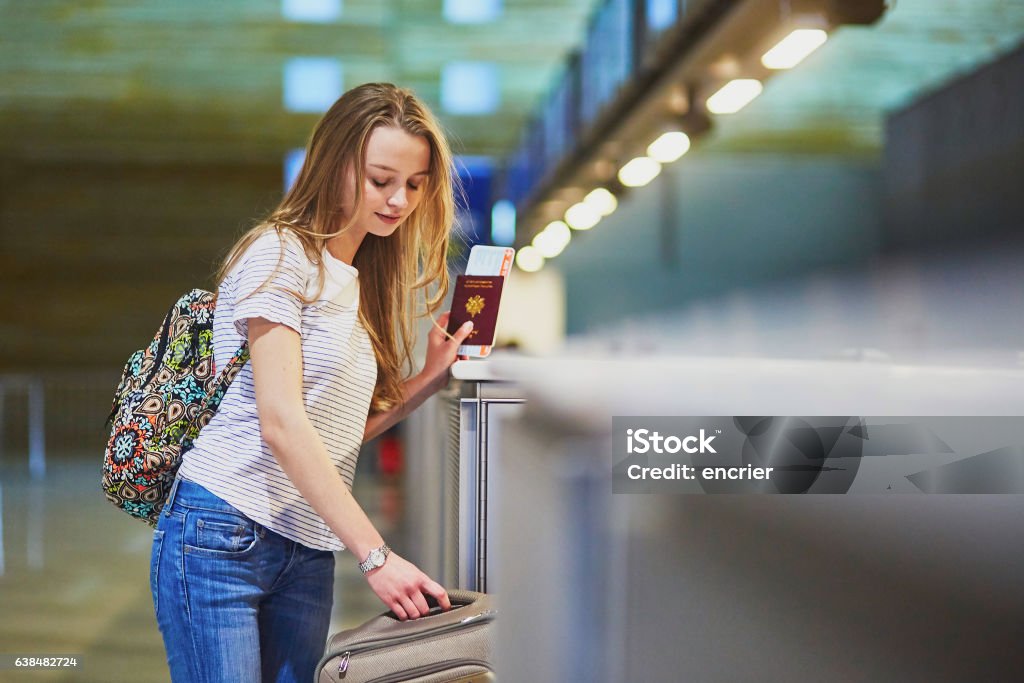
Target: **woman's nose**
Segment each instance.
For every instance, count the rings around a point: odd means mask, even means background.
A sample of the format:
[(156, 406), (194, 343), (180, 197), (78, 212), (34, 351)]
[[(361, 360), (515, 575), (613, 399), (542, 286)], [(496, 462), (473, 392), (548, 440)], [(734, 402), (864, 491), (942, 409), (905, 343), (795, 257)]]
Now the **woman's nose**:
[(405, 208), (408, 204), (405, 187), (403, 186), (397, 190), (394, 194), (392, 194), (388, 201), (389, 205), (396, 208), (401, 209)]

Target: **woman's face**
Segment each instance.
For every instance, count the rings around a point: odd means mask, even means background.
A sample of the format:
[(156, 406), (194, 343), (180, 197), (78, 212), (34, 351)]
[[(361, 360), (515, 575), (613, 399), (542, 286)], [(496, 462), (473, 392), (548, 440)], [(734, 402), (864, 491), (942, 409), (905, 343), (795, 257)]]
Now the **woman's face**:
[[(419, 204), (423, 195), (430, 168), (430, 145), (424, 137), (412, 135), (396, 127), (380, 126), (372, 131), (367, 143), (362, 204), (355, 209), (354, 230), (383, 237), (391, 235)], [(355, 173), (348, 173), (343, 206), (346, 217), (352, 216), (353, 209)]]

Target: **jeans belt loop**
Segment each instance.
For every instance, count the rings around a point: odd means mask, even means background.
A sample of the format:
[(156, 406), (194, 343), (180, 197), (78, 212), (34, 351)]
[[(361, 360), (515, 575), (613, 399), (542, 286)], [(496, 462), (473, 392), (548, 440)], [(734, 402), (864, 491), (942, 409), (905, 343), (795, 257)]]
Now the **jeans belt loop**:
[(176, 475), (176, 476), (169, 493), (163, 509), (165, 516), (169, 517), (171, 513), (172, 504), (182, 477)]

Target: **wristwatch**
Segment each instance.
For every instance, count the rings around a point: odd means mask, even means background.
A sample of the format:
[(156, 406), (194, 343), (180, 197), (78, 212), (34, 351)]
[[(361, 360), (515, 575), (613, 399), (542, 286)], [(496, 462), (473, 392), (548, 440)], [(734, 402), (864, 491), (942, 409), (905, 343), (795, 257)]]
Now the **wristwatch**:
[(378, 548), (372, 549), (369, 553), (367, 559), (358, 565), (360, 570), (365, 574), (375, 569), (384, 565), (385, 561), (391, 550), (386, 543)]

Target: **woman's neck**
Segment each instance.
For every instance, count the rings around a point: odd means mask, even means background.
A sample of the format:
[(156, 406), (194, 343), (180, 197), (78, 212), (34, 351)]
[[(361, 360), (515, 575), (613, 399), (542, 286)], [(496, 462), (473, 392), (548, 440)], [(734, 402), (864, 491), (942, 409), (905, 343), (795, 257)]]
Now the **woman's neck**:
[(331, 256), (347, 264), (352, 265), (356, 254), (365, 236), (365, 233), (357, 233), (350, 229), (350, 230), (327, 241), (327, 248)]

